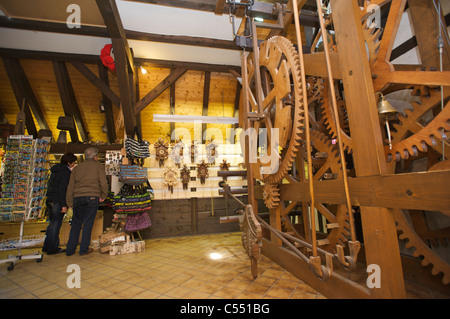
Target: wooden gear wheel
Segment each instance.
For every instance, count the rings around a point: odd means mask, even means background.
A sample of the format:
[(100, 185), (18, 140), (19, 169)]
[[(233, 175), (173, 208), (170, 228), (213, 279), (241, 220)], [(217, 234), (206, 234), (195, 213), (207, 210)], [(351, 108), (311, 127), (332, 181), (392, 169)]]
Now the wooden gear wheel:
[[(262, 169), (274, 163), (264, 164), (259, 157), (260, 153), (258, 153), (257, 163), (254, 163), (254, 177), (270, 184), (278, 184), (291, 167), (299, 148), (304, 125), (304, 107), (302, 99), (302, 82), (299, 56), (291, 42), (286, 38), (279, 36), (275, 36), (260, 44), (260, 56), (259, 60), (263, 97), (262, 105), (263, 111), (263, 117), (254, 121), (254, 128), (257, 133), (262, 128), (267, 128), (267, 154), (272, 159), (270, 147), (272, 141), (271, 128), (278, 129), (279, 136), (278, 153), (276, 157), (279, 158), (278, 168), (271, 174), (262, 174)], [(248, 63), (249, 86), (255, 97), (255, 67), (253, 61), (250, 57)], [(250, 98), (251, 111), (258, 112), (258, 107), (254, 99)]]
[[(324, 217), (326, 221), (326, 232), (318, 232), (318, 239), (319, 247), (331, 253), (336, 253), (336, 245), (343, 245), (348, 241), (350, 225), (346, 205), (331, 205), (323, 203), (316, 203), (315, 206), (317, 210), (319, 218)], [(334, 179), (342, 178), (342, 173), (341, 168), (340, 157), (338, 153), (337, 146), (332, 144), (331, 139), (321, 132), (316, 130), (311, 130), (311, 141), (313, 148), (313, 178), (315, 181), (324, 179), (327, 175)], [(294, 233), (296, 237), (304, 240), (306, 236), (304, 221), (300, 221), (296, 224), (284, 211), (282, 218), (283, 227), (286, 232)], [(320, 158), (316, 157), (319, 152), (323, 156)]]
[[(412, 87), (405, 84), (401, 89), (412, 89), (411, 95), (420, 96), (420, 102), (412, 102), (411, 109), (405, 109), (405, 114), (399, 113), (398, 120), (391, 125), (392, 146), (390, 149), (386, 137), (385, 142), (386, 158), (388, 162), (414, 159), (424, 155), (431, 148), (441, 155), (443, 147), (445, 154), (450, 154), (450, 145), (447, 138), (450, 127), (450, 105), (449, 101), (450, 93), (449, 87), (444, 87), (444, 93), (445, 107), (440, 111), (440, 89), (426, 86)], [(423, 266), (431, 265), (432, 275), (443, 274), (442, 280), (444, 284), (450, 284), (450, 267), (448, 262), (435, 251), (433, 247), (446, 246), (448, 242), (449, 228), (437, 230), (429, 230), (426, 219), (426, 212), (420, 211), (394, 209), (394, 215), (400, 240), (406, 242), (406, 248), (413, 248), (413, 256), (421, 258)], [(388, 10), (390, 1), (378, 0), (364, 1), (364, 8), (361, 12), (361, 26), (367, 47), (369, 64), (373, 70), (377, 60), (386, 60), (379, 56), (379, 48), (383, 41), (389, 40), (389, 35), (383, 40), (383, 29), (367, 23), (367, 6), (371, 4), (379, 5), (382, 10)], [(327, 134), (329, 138), (336, 138), (336, 128), (330, 103), (331, 97), (328, 82), (319, 78), (311, 82), (312, 87), (310, 96), (321, 102), (322, 118), (320, 130)], [(333, 224), (345, 225), (345, 228), (335, 232), (337, 237), (329, 235), (327, 239), (330, 243), (321, 247), (329, 252), (332, 247), (331, 242), (342, 241), (347, 234), (348, 215), (345, 208), (338, 206), (336, 211), (341, 213), (336, 215), (341, 221)], [(348, 130), (341, 130), (342, 142), (346, 151), (350, 153), (353, 152), (351, 138)], [(337, 99), (339, 110), (345, 113), (345, 103), (337, 94)], [(389, 98), (385, 91), (386, 87), (374, 82), (375, 90), (380, 89)], [(341, 127), (345, 129), (345, 116), (340, 113)], [(324, 162), (315, 167), (315, 172), (325, 169)], [(335, 216), (323, 209), (318, 209), (322, 215)], [(330, 45), (330, 49), (336, 51), (336, 46)], [(445, 216), (449, 216), (450, 212), (442, 212)], [(313, 141), (317, 134), (311, 134)], [(322, 174), (315, 174), (315, 180)], [(434, 161), (430, 157), (429, 163)]]
[(265, 205), (270, 209), (275, 208), (279, 205), (280, 199), (279, 189), (277, 185), (268, 183), (264, 185), (263, 190), (263, 197)]

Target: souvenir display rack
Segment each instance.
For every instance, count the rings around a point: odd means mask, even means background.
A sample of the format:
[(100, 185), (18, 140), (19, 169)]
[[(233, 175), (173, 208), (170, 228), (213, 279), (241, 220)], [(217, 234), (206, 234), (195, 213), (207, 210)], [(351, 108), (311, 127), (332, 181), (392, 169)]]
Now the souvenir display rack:
[(34, 140), (32, 136), (26, 135), (16, 135), (8, 137), (4, 163), (5, 166), (2, 183), (2, 197), (0, 200), (0, 221), (7, 222), (21, 221), (19, 237), (11, 238), (0, 241), (0, 251), (18, 249), (18, 255), (14, 256), (9, 254), (7, 259), (0, 260), (0, 263), (10, 263), (7, 270), (12, 270), (16, 261), (24, 259), (35, 259), (39, 262), (42, 261), (42, 255), (37, 252), (31, 254), (23, 255), (20, 253), (22, 248), (35, 246), (44, 240), (45, 235), (23, 236), (23, 229), (25, 220), (36, 220), (43, 216), (44, 211), (45, 195), (49, 173), (49, 169), (47, 159), (49, 142), (38, 139)]

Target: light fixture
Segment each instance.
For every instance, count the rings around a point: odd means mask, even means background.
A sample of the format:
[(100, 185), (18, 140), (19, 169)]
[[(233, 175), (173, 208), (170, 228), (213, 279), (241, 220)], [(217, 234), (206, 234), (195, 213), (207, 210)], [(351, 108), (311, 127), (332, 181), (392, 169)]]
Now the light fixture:
[(146, 74), (147, 72), (147, 70), (141, 66), (140, 68), (142, 73), (142, 74)]
[(59, 134), (58, 138), (56, 142), (58, 144), (67, 144), (67, 132), (62, 130), (61, 130)]
[(378, 112), (379, 116), (381, 116), (385, 122), (389, 142), (389, 146), (391, 150), (392, 148), (391, 137), (389, 125), (389, 121), (391, 117), (392, 116), (398, 113), (398, 111), (392, 106), (390, 102), (386, 100), (384, 96), (381, 92), (376, 92), (381, 96), (381, 100), (378, 103)]
[(153, 122), (156, 122), (189, 123), (197, 122), (215, 124), (236, 124), (240, 121), (238, 117), (223, 117), (203, 116), (181, 115), (157, 114), (153, 114)]
[(216, 260), (223, 258), (221, 257), (223, 256), (219, 253), (213, 252), (214, 253), (210, 253), (209, 257), (211, 258), (209, 259)]
[(256, 17), (253, 19), (257, 22), (263, 22), (264, 20), (265, 19), (258, 17)]

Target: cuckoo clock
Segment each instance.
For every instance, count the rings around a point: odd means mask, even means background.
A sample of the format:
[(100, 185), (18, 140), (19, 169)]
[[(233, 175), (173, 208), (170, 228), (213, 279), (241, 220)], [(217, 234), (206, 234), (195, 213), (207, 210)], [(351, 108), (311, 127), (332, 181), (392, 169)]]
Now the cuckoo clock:
[(160, 138), (159, 137), (158, 142), (156, 142), (154, 146), (156, 151), (156, 158), (159, 162), (159, 166), (162, 167), (164, 166), (164, 162), (168, 157), (168, 143), (164, 142), (162, 138)]
[(198, 150), (197, 146), (193, 140), (191, 143), (190, 151), (191, 163), (195, 163), (196, 159), (198, 155)]
[(177, 178), (178, 174), (178, 169), (175, 167), (171, 165), (169, 167), (165, 168), (164, 169), (164, 182), (165, 184), (171, 192), (172, 194), (173, 192), (173, 188), (178, 182)]
[[(229, 169), (230, 163), (227, 163), (226, 159), (223, 159), (222, 163), (220, 163), (220, 170), (223, 171), (229, 171)], [(227, 180), (227, 176), (223, 176), (223, 180), (225, 181)]]
[(180, 167), (181, 164), (183, 159), (183, 152), (184, 144), (180, 139), (179, 141), (174, 143), (172, 146), (170, 156), (175, 164), (178, 166), (176, 167)]
[(214, 137), (213, 136), (209, 142), (208, 140), (205, 144), (205, 148), (208, 162), (208, 164), (213, 164), (215, 163), (215, 159), (218, 157), (218, 153), (217, 150), (218, 144), (214, 141)]
[(190, 170), (185, 164), (182, 169), (180, 171), (180, 175), (181, 181), (183, 185), (183, 189), (185, 190), (188, 189), (188, 184), (190, 180)]
[(199, 164), (197, 164), (197, 177), (199, 177), (201, 182), (201, 184), (205, 184), (205, 181), (208, 176), (209, 176), (208, 169), (208, 165), (203, 159), (202, 162)]

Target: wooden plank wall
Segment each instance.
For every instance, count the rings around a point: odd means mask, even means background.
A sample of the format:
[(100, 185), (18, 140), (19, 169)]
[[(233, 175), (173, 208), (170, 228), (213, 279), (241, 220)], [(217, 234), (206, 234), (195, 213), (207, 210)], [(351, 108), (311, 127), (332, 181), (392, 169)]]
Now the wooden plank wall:
[[(188, 189), (184, 190), (181, 181), (175, 186), (172, 193), (164, 183), (164, 169), (171, 166), (176, 167), (169, 153), (169, 157), (164, 163), (164, 167), (159, 167), (159, 161), (156, 160), (155, 151), (153, 145), (150, 146), (151, 157), (144, 160), (144, 167), (148, 167), (148, 174), (149, 180), (154, 190), (156, 200), (188, 199), (193, 197), (202, 198), (223, 197), (218, 194), (219, 188), (218, 184), (223, 179), (216, 174), (220, 169), (220, 164), (225, 158), (230, 165), (229, 170), (242, 170), (243, 157), (239, 144), (223, 144), (218, 146), (217, 150), (219, 155), (216, 159), (215, 163), (208, 167), (209, 176), (203, 185), (197, 175), (197, 164), (203, 160), (207, 161), (206, 153), (204, 144), (198, 144), (199, 155), (195, 163), (191, 163), (189, 156), (182, 161), (191, 169), (191, 180), (188, 185)], [(240, 188), (246, 185), (246, 180), (239, 176), (227, 178), (227, 182), (230, 187)]]
[[(53, 134), (53, 138), (57, 139), (59, 132), (56, 128), (58, 117), (64, 115), (61, 101), (51, 61), (20, 59), (34, 93), (41, 104), (44, 115)], [(101, 92), (91, 83), (70, 63), (66, 63), (74, 91), (91, 141), (107, 142), (107, 134), (101, 131), (105, 121), (104, 113), (100, 113), (99, 108), (102, 98)], [(202, 115), (204, 80), (204, 71), (188, 71), (176, 81), (175, 114), (186, 115)], [(210, 93), (208, 115), (213, 116), (233, 116), (237, 80), (231, 74), (211, 72)], [(170, 133), (170, 123), (153, 123), (153, 114), (169, 114), (170, 104), (170, 98), (169, 89), (167, 89), (141, 112), (142, 130), (143, 138), (154, 144), (161, 137), (165, 138)], [(0, 108), (4, 113), (9, 123), (14, 124), (19, 107), (15, 99), (12, 88), (3, 63), (0, 58)], [(170, 69), (166, 68), (146, 67), (147, 72), (144, 76), (139, 69), (139, 91), (141, 99), (170, 73)], [(119, 96), (117, 80), (114, 72), (108, 71), (110, 87)], [(231, 128), (231, 125), (208, 124), (207, 128), (216, 128), (226, 137), (226, 128)], [(186, 127), (194, 137), (194, 125), (189, 123), (176, 123), (175, 128)], [(98, 77), (98, 67), (94, 64), (85, 65)], [(117, 120), (120, 109), (113, 104), (114, 119)], [(119, 139), (123, 138), (123, 129), (116, 134)], [(36, 121), (35, 121), (37, 129), (41, 129)]]

